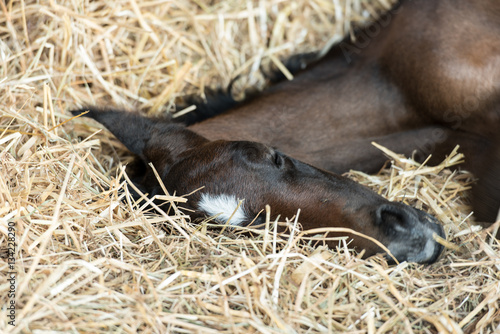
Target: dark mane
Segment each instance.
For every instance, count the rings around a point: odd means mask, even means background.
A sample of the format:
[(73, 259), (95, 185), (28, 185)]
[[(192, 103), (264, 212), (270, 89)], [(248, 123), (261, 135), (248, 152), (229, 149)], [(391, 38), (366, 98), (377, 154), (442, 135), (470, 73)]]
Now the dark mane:
[(229, 110), (234, 108), (244, 101), (236, 101), (231, 94), (232, 83), (226, 88), (221, 88), (208, 90), (205, 99), (197, 95), (193, 95), (187, 96), (182, 104), (176, 106), (179, 111), (193, 105), (197, 108), (187, 113), (174, 118), (173, 119), (174, 122), (183, 124), (189, 126), (203, 121), (221, 114)]

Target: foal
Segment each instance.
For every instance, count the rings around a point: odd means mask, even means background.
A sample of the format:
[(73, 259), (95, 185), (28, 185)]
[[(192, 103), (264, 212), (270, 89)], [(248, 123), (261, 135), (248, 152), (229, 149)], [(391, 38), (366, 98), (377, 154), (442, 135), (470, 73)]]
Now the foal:
[[(336, 174), (355, 169), (372, 172), (380, 168), (386, 159), (369, 144), (374, 141), (409, 156), (415, 149), (422, 158), (432, 153), (435, 159), (440, 159), (458, 143), (468, 159), (466, 166), (480, 178), (474, 193), (474, 208), (478, 220), (494, 221), (500, 198), (500, 180), (498, 176), (500, 151), (495, 129), (500, 110), (500, 2), (493, 0), (421, 0), (403, 1), (379, 21), (357, 32), (357, 42), (343, 41), (291, 81), (280, 82), (263, 92), (260, 97), (240, 104), (230, 101), (235, 108), (227, 111), (200, 104), (195, 112), (183, 119), (187, 128), (168, 119), (149, 119), (133, 113), (86, 108), (72, 112), (91, 111), (86, 115), (99, 121), (145, 163), (152, 162), (168, 190), (182, 195), (204, 187), (189, 197), (188, 207), (195, 211), (193, 218), (221, 213), (219, 222), (247, 226), (267, 204), (271, 204), (273, 216), (292, 217), (301, 208), (300, 221), (304, 229), (323, 227), (346, 227), (374, 238), (384, 244), (398, 260), (428, 263), (435, 261), (443, 248), (431, 238), (434, 233), (443, 237), (443, 230), (430, 215), (398, 203), (391, 203), (362, 186)], [(142, 191), (155, 195), (161, 191), (153, 172), (148, 169), (135, 182)], [(354, 234), (344, 233), (352, 238), (352, 246), (366, 250), (367, 257), (382, 250), (376, 245)], [(260, 224), (263, 218), (258, 216), (253, 224)]]

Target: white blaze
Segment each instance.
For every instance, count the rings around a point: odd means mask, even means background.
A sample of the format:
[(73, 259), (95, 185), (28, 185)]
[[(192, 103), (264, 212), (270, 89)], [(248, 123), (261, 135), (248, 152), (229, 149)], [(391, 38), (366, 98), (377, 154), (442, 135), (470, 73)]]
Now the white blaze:
[(211, 195), (206, 193), (202, 193), (200, 202), (198, 204), (199, 210), (203, 211), (210, 216), (217, 216), (216, 220), (222, 223), (226, 223), (231, 216), (230, 225), (234, 225), (239, 226), (249, 220), (243, 206), (243, 203), (238, 207), (239, 202), (235, 196), (223, 194), (219, 195)]

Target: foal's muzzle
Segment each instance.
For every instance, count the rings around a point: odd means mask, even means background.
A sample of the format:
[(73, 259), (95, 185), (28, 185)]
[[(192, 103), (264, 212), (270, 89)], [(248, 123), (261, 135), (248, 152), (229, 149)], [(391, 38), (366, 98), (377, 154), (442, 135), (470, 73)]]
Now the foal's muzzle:
[(420, 210), (398, 203), (388, 203), (380, 206), (376, 211), (376, 223), (381, 227), (389, 241), (386, 245), (394, 257), (400, 262), (404, 261), (422, 263), (431, 263), (435, 262), (443, 250), (443, 246), (434, 240), (433, 234), (445, 239), (444, 229), (438, 223), (437, 219), (430, 215)]

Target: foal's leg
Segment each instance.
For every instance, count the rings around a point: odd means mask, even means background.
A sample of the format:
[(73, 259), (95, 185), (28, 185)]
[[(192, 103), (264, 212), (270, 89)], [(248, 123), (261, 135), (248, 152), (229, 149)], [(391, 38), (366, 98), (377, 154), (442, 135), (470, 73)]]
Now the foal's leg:
[(500, 140), (491, 140), (486, 137), (448, 128), (434, 126), (416, 130), (408, 131), (375, 138), (367, 138), (341, 144), (334, 144), (330, 147), (319, 151), (307, 152), (297, 157), (318, 167), (339, 173), (347, 172), (351, 169), (372, 173), (381, 168), (387, 159), (371, 142), (375, 142), (390, 149), (395, 152), (414, 157), (417, 161), (422, 162), (431, 154), (428, 164), (432, 165), (440, 162), (453, 150), (456, 145), (460, 146), (459, 151), (465, 155), (465, 163), (459, 167), (470, 171), (478, 178), (478, 182), (473, 188), (473, 208), (477, 222), (495, 222), (500, 204)]
[[(305, 152), (283, 152), (318, 167), (338, 173), (343, 173), (352, 169), (370, 173), (377, 172), (388, 159), (383, 153), (371, 143), (375, 142), (397, 153), (412, 157), (419, 162), (423, 162), (430, 156), (429, 164), (436, 164), (440, 162), (453, 150), (456, 145), (460, 145), (459, 151), (465, 154), (467, 162), (473, 162), (479, 160), (486, 153), (490, 146), (490, 141), (481, 136), (437, 126), (430, 126), (424, 128), (406, 131), (378, 137), (361, 138), (342, 142), (334, 142), (327, 148)], [(474, 169), (472, 163), (466, 163), (465, 169)]]

